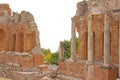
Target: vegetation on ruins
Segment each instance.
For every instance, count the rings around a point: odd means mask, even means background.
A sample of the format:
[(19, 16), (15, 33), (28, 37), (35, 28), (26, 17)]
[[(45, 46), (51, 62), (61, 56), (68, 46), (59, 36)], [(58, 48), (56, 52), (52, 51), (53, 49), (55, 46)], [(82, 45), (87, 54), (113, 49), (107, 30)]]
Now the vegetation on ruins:
[(57, 51), (53, 53), (53, 52), (50, 51), (52, 50), (43, 48), (41, 50), (44, 56), (44, 61), (47, 61), (51, 63), (52, 64), (57, 64), (58, 62), (59, 56), (59, 52)]
[(71, 41), (67, 40), (64, 40), (64, 58), (66, 59), (70, 58), (71, 52)]
[[(53, 52), (50, 51), (52, 50), (43, 48), (41, 50), (44, 56), (44, 61), (47, 61), (51, 63), (52, 64), (58, 64), (59, 54), (59, 52), (57, 51), (53, 53)], [(69, 59), (71, 55), (71, 41), (69, 40), (65, 40), (63, 41), (64, 43), (64, 57), (65, 59)], [(76, 49), (78, 49), (78, 38), (76, 38)]]
[[(69, 59), (71, 55), (71, 41), (69, 40), (64, 40), (64, 57), (65, 59)], [(76, 52), (78, 49), (78, 38), (76, 38)]]

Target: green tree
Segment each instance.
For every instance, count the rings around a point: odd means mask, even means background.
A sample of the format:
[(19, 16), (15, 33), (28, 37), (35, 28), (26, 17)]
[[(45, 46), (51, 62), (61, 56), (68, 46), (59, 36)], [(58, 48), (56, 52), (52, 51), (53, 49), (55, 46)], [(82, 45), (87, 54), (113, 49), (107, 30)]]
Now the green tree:
[(78, 51), (78, 46), (79, 42), (78, 44), (78, 38), (76, 38), (76, 51)]
[(50, 49), (41, 48), (41, 52), (42, 51), (44, 57), (44, 61), (48, 61), (49, 63), (49, 59), (50, 61), (52, 54), (51, 56), (51, 52)]
[(71, 41), (67, 40), (64, 40), (64, 56), (66, 59), (70, 58), (71, 54)]
[[(64, 57), (67, 59), (69, 59), (71, 55), (71, 41), (69, 40), (64, 40)], [(76, 38), (76, 50), (78, 50), (78, 38)]]
[(51, 51), (50, 49), (41, 48), (42, 53), (45, 55), (46, 55), (52, 52)]
[(42, 54), (43, 52), (44, 60), (45, 61), (47, 61), (51, 63), (52, 64), (58, 64), (59, 54), (59, 52), (52, 53), (50, 49), (41, 48)]
[[(41, 48), (41, 50), (44, 56), (44, 60), (50, 62), (52, 64), (58, 64), (59, 54), (59, 52), (57, 51), (54, 53), (52, 53), (50, 49)], [(64, 57), (67, 59), (69, 59), (71, 55), (71, 41), (69, 40), (64, 40)], [(76, 38), (76, 50), (78, 50), (78, 38)]]
[(51, 59), (48, 61), (52, 64), (58, 64), (59, 54), (59, 52), (54, 52), (56, 53), (52, 53)]

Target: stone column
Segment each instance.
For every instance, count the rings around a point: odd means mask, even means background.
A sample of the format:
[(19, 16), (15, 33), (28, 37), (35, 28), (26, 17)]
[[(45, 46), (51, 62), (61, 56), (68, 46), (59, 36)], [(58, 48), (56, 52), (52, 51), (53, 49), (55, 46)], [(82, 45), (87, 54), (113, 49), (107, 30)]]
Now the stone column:
[(109, 67), (110, 61), (110, 26), (109, 28), (110, 24), (109, 16), (106, 12), (105, 14), (104, 27), (104, 62), (103, 66), (108, 67)]
[(72, 20), (71, 32), (71, 55), (70, 60), (72, 61), (76, 61), (76, 34), (75, 25), (75, 21), (74, 17), (70, 19)]
[(119, 73), (118, 74), (119, 78), (115, 80), (120, 80), (120, 16), (119, 18)]
[(88, 64), (92, 64), (94, 60), (94, 56), (93, 47), (93, 36), (92, 23), (92, 15), (89, 15), (88, 18)]
[(59, 57), (61, 58), (58, 59), (63, 60), (64, 58), (64, 42), (60, 42), (60, 53)]

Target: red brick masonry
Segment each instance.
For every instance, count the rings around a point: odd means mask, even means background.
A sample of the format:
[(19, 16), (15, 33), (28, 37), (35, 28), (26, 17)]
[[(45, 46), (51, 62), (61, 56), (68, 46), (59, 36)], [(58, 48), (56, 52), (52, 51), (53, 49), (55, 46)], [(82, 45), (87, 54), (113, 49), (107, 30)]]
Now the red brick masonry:
[(58, 70), (59, 74), (67, 76), (70, 76), (78, 78), (82, 78), (84, 80), (116, 80), (117, 76), (118, 78), (118, 72), (117, 74), (118, 68), (112, 65), (108, 68), (104, 67), (100, 64), (95, 63), (94, 65), (89, 65), (85, 62), (78, 62), (72, 63), (74, 62), (63, 61), (65, 62), (59, 62), (59, 69)]
[(34, 54), (22, 53), (18, 52), (20, 53), (16, 52), (6, 52), (4, 53), (0, 53), (0, 57), (1, 61), (0, 59), (0, 64), (9, 65), (23, 68), (30, 68), (35, 67), (39, 65), (43, 64), (43, 56), (40, 54)]

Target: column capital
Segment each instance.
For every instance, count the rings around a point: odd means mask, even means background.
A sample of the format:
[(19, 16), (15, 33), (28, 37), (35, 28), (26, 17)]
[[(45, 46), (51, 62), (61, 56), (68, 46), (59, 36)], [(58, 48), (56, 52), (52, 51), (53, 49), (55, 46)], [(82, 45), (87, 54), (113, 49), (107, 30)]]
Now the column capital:
[(92, 27), (92, 15), (88, 15), (88, 32), (93, 32)]

